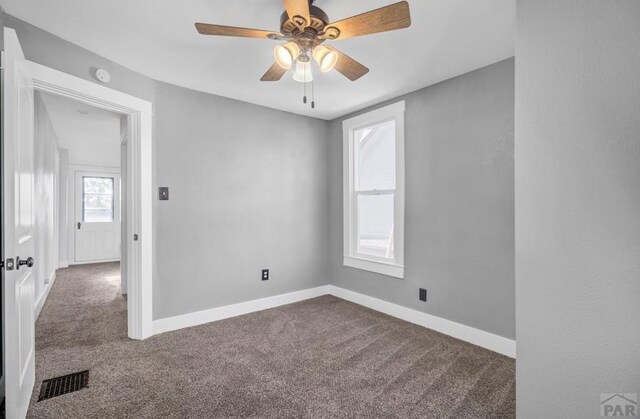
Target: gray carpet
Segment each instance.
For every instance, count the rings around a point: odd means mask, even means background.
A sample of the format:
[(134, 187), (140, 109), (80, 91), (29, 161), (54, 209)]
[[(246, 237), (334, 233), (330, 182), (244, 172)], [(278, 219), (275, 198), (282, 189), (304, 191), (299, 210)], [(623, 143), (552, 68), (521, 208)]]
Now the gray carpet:
[[(515, 362), (506, 357), (339, 299), (328, 296), (153, 337), (141, 342), (128, 340), (126, 330), (126, 301), (118, 293), (119, 265), (111, 263), (67, 268), (61, 271), (36, 326), (36, 386), (28, 416), (34, 418), (210, 418), (218, 417), (319, 418), (379, 417), (392, 418), (515, 418)], [(41, 380), (90, 368), (90, 388), (36, 403)]]

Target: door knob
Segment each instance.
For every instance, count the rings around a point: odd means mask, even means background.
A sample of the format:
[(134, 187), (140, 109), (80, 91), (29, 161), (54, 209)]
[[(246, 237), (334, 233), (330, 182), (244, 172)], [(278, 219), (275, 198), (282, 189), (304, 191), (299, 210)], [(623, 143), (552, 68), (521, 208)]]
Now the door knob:
[(81, 222), (78, 222), (77, 225), (77, 229), (80, 230), (81, 228)]
[(34, 259), (31, 257), (29, 257), (25, 260), (19, 258), (21, 257), (17, 257), (16, 260), (16, 269), (19, 270), (20, 268), (20, 266), (24, 266), (25, 265), (30, 268), (34, 266)]

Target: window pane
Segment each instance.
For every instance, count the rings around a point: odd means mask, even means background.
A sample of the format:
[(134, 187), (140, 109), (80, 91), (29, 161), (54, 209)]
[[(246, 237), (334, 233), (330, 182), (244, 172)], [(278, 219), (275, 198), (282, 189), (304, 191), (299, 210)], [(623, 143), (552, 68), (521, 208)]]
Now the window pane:
[(395, 175), (396, 171), (395, 158), (395, 121), (390, 121), (383, 124), (357, 130), (354, 133), (357, 160), (356, 177), (357, 180), (356, 189), (361, 191), (372, 190), (391, 190), (395, 189)]
[(83, 222), (112, 222), (114, 219), (114, 179), (109, 177), (83, 177)]
[(393, 251), (394, 203), (394, 194), (385, 194), (383, 195), (358, 195), (357, 203), (358, 233), (357, 241), (358, 253), (392, 259), (394, 256)]

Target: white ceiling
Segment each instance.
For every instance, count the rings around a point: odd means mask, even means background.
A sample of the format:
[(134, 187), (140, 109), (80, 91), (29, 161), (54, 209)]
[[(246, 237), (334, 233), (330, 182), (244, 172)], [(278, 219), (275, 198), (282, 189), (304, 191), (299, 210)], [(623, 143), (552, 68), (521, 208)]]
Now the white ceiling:
[[(58, 147), (69, 151), (69, 162), (73, 164), (109, 167), (120, 167), (120, 115), (115, 113), (97, 108), (69, 99), (54, 95), (37, 93), (41, 95), (55, 132), (58, 137)], [(89, 113), (81, 114), (79, 110)]]
[[(192, 0), (188, 2), (161, 0), (119, 0), (97, 1), (57, 0), (2, 0), (7, 12), (54, 34), (155, 79), (185, 87), (318, 118), (330, 119), (499, 61), (514, 55), (515, 25), (515, 0), (409, 0), (413, 25), (407, 29), (330, 43), (371, 69), (370, 73), (354, 83), (335, 72), (316, 77), (316, 110), (302, 104), (302, 85), (293, 81), (290, 73), (279, 82), (260, 82), (259, 78), (273, 63), (272, 49), (276, 41), (257, 39), (199, 36), (194, 27), (195, 21), (270, 30), (279, 30), (279, 16), (283, 11), (282, 0), (252, 0), (234, 1)], [(316, 0), (315, 5), (323, 9), (333, 21), (390, 4), (397, 0)]]

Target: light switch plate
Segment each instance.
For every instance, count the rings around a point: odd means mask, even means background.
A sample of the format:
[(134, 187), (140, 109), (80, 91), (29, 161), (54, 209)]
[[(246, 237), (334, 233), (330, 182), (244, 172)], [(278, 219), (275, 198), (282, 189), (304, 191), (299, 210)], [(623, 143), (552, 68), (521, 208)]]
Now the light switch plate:
[(159, 187), (159, 200), (169, 200), (169, 188), (167, 187)]

